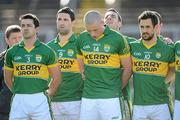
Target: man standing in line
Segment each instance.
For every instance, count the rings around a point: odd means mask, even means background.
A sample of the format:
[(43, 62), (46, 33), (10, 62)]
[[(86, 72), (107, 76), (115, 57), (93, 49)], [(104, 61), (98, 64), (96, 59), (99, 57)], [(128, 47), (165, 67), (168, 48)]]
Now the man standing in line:
[[(80, 120), (107, 120), (111, 119), (116, 120), (122, 120), (121, 113), (119, 99), (121, 89), (120, 86), (125, 86), (127, 83), (131, 75), (131, 60), (129, 52), (129, 47), (127, 43), (124, 39), (121, 34), (115, 31), (111, 30), (108, 26), (104, 26), (103, 20), (99, 12), (93, 10), (87, 12), (84, 17), (84, 23), (87, 30), (81, 33), (78, 39), (77, 46), (78, 54), (83, 55), (84, 65), (84, 71), (85, 77), (83, 93), (82, 100), (80, 116)], [(120, 68), (121, 64), (123, 66), (124, 70), (122, 74), (121, 85), (117, 84), (117, 80), (121, 81), (120, 80)]]
[(138, 18), (140, 32), (141, 34), (141, 38), (139, 41), (131, 42), (130, 44), (131, 52), (133, 63), (133, 70), (134, 92), (134, 100), (133, 119), (136, 120), (143, 119), (147, 119), (170, 120), (171, 118), (169, 110), (168, 105), (169, 98), (167, 94), (168, 90), (167, 91), (166, 81), (170, 79), (171, 78), (174, 71), (174, 49), (172, 46), (165, 44), (158, 36), (157, 38), (158, 22), (158, 18), (153, 11), (144, 11)]
[[(6, 85), (4, 79), (3, 71), (4, 63), (4, 57), (7, 51), (6, 49), (5, 51), (3, 51), (0, 55), (0, 84), (2, 85), (2, 89), (0, 91), (0, 116), (1, 120), (7, 120), (9, 119), (10, 103), (12, 94), (8, 87)], [(20, 26), (16, 25), (11, 25), (7, 27), (5, 31), (5, 41), (8, 46), (7, 45), (7, 49), (8, 49), (14, 45), (15, 44), (21, 41), (22, 39), (22, 34)]]
[[(28, 13), (20, 16), (20, 23), (22, 30), (23, 36), (23, 40), (19, 44), (15, 45), (8, 50), (6, 54), (5, 60), (4, 75), (5, 80), (8, 87), (14, 95), (12, 101), (10, 113), (10, 120), (25, 119), (48, 120), (52, 120), (51, 112), (49, 103), (47, 95), (53, 96), (56, 90), (60, 83), (60, 73), (59, 68), (57, 64), (57, 58), (53, 50), (46, 45), (39, 41), (37, 37), (37, 33), (39, 28), (39, 20), (35, 15)], [(52, 78), (52, 80), (48, 87), (48, 79), (50, 75)]]
[[(126, 87), (122, 89), (123, 97), (120, 98), (121, 104), (121, 111), (123, 120), (131, 120), (132, 118), (132, 101), (133, 101), (130, 88), (130, 83), (128, 82), (129, 83), (125, 86)], [(107, 10), (104, 16), (104, 21), (106, 26), (107, 25), (112, 29), (118, 31), (119, 33), (122, 26), (122, 18), (118, 12), (113, 8), (111, 8)], [(123, 36), (128, 43), (137, 40), (131, 37), (125, 36), (123, 34)], [(122, 69), (121, 70), (122, 72)]]
[[(157, 30), (157, 36), (160, 37), (161, 41), (162, 40), (167, 44), (174, 46), (174, 44), (172, 40), (173, 39), (167, 38), (169, 37), (165, 37), (161, 35), (161, 31), (163, 24), (161, 15), (157, 12), (155, 11), (153, 11), (158, 18), (159, 22), (158, 21), (158, 26), (159, 26)], [(168, 105), (170, 111), (171, 117), (173, 120), (174, 105), (174, 101), (173, 103), (174, 99), (173, 101), (174, 96), (173, 98), (174, 94), (173, 96), (171, 88), (172, 87), (172, 83), (174, 83), (173, 80), (175, 79), (171, 80), (171, 79), (167, 81), (166, 82), (168, 89), (169, 102)], [(173, 77), (175, 76), (174, 74)]]
[[(109, 26), (111, 28), (115, 30), (120, 32), (120, 30), (122, 26), (122, 18), (118, 12), (113, 8), (111, 8), (107, 10), (104, 17), (105, 24)], [(125, 103), (124, 109), (125, 107), (125, 111), (122, 111), (123, 119), (132, 119), (132, 102), (133, 100), (130, 89), (130, 85), (129, 82), (125, 88), (123, 88), (123, 96), (125, 101), (127, 101), (128, 106), (127, 108)], [(161, 37), (161, 38), (165, 43), (169, 44), (173, 43), (171, 39), (164, 37), (160, 35), (162, 26), (162, 20), (161, 16), (158, 12), (154, 11), (153, 11), (157, 16), (159, 21), (158, 23), (157, 36)], [(138, 40), (136, 39), (131, 37), (125, 36), (123, 36), (128, 42), (129, 43), (133, 41)], [(169, 107), (172, 115), (173, 110), (172, 109), (173, 106), (172, 101), (172, 96), (168, 96), (170, 97), (170, 100)], [(130, 116), (127, 115), (130, 113)], [(126, 117), (125, 115), (126, 112)]]
[(62, 83), (55, 94), (52, 98), (52, 106), (53, 114), (56, 120), (79, 120), (80, 109), (83, 83), (81, 72), (84, 71), (80, 69), (80, 65), (79, 65), (77, 56), (76, 42), (77, 38), (75, 34), (73, 33), (72, 28), (74, 23), (75, 17), (74, 11), (68, 7), (64, 7), (57, 12), (57, 19), (56, 21), (57, 25), (58, 33), (57, 37), (48, 43), (48, 47), (49, 45), (56, 53), (59, 59), (58, 61), (59, 61), (60, 68), (62, 72)]

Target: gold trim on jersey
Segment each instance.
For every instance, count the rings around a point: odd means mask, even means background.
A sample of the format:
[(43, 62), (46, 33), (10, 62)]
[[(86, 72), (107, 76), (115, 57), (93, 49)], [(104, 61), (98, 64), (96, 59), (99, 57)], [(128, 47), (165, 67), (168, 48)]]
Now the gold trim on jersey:
[(77, 58), (82, 59), (83, 61), (83, 56), (78, 54), (77, 53)]
[(35, 47), (34, 45), (32, 48), (28, 48), (24, 47), (24, 48), (27, 52), (31, 52)]
[(63, 43), (59, 42), (58, 44), (62, 47), (64, 47), (69, 41), (68, 40)]
[(124, 55), (120, 55), (120, 58), (125, 58), (130, 57), (130, 53)]
[(14, 69), (9, 67), (5, 65), (4, 68), (5, 69), (9, 71), (14, 71)]
[(179, 59), (176, 55), (175, 68), (175, 70), (179, 72), (180, 72), (180, 57)]
[(80, 70), (79, 65), (77, 59), (69, 58), (60, 58), (58, 61), (60, 68), (61, 71), (64, 72), (71, 72), (80, 73)]
[(156, 45), (157, 42), (154, 43), (150, 45), (148, 45), (143, 41), (142, 40), (143, 45), (148, 49), (149, 49)]
[(175, 67), (175, 62), (171, 63), (169, 63), (169, 67)]
[(21, 63), (13, 62), (14, 66), (14, 76), (21, 77), (28, 77), (41, 78), (47, 80), (49, 77), (48, 67), (46, 65), (35, 63)]
[(100, 35), (97, 39), (96, 37), (96, 41), (97, 41), (104, 37), (104, 34)]
[(166, 62), (157, 61), (153, 60), (146, 60), (138, 59), (134, 57), (132, 57), (133, 61), (133, 72), (147, 74), (151, 74), (161, 76), (166, 76), (168, 71), (168, 63)]
[(84, 64), (89, 65), (87, 66), (99, 67), (114, 68), (120, 68), (120, 55), (118, 54), (112, 54), (97, 52), (88, 52), (82, 51), (84, 59)]

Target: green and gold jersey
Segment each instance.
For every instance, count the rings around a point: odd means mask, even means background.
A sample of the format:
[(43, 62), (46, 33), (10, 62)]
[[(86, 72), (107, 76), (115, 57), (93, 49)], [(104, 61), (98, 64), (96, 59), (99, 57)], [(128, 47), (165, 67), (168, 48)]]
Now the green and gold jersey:
[(173, 46), (167, 45), (161, 40), (158, 38), (156, 43), (154, 45), (150, 46), (145, 45), (142, 40), (137, 41), (133, 42), (130, 43), (131, 52), (133, 63), (133, 71), (134, 91), (134, 104), (137, 105), (150, 105), (168, 103), (167, 86), (166, 88), (165, 78), (167, 74), (169, 66), (174, 64), (174, 50)]
[(84, 71), (85, 77), (83, 93), (83, 97), (88, 98), (110, 98), (119, 97), (119, 92), (121, 89), (119, 84), (117, 84), (117, 81), (120, 81), (120, 57), (125, 57), (130, 56), (129, 49), (129, 47), (127, 43), (122, 36), (117, 32), (110, 29), (106, 25), (103, 35), (101, 36), (97, 39), (93, 39), (87, 31), (82, 32), (79, 37), (77, 42), (77, 46), (78, 54), (82, 55), (83, 56), (84, 64)]
[(15, 45), (9, 49), (8, 49), (7, 53), (5, 57), (5, 69), (8, 70), (13, 71), (13, 76), (14, 74), (13, 81), (12, 93), (27, 94), (31, 94), (41, 92), (43, 92), (48, 89), (48, 81), (47, 81), (49, 77), (48, 67), (53, 67), (57, 66), (57, 58), (53, 50), (51, 49), (46, 45), (42, 43), (38, 40), (37, 39), (32, 50), (28, 50), (24, 47), (24, 43), (23, 41), (20, 43), (16, 45)]
[(179, 88), (180, 82), (180, 41), (177, 41), (175, 44), (175, 60), (176, 58), (175, 63), (175, 67), (176, 73), (175, 76), (176, 74), (175, 81), (175, 98), (176, 100), (180, 100), (180, 86)]
[(49, 45), (56, 53), (58, 57), (58, 61), (62, 72), (62, 82), (52, 99), (52, 101), (69, 101), (80, 100), (82, 95), (82, 93), (83, 81), (81, 76), (80, 71), (79, 65), (77, 59), (77, 54), (76, 43), (77, 37), (73, 34), (65, 45), (62, 45), (58, 42), (60, 42), (59, 37), (57, 37), (48, 43), (48, 47)]

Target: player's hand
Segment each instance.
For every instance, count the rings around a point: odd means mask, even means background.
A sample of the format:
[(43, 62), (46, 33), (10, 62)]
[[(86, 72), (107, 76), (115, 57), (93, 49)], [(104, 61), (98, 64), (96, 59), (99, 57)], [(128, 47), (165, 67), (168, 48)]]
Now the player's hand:
[(173, 44), (173, 42), (171, 38), (167, 37), (165, 39), (164, 37), (164, 42), (167, 44)]
[(46, 91), (47, 95), (50, 97), (51, 97), (55, 94), (50, 90), (49, 89), (47, 90)]

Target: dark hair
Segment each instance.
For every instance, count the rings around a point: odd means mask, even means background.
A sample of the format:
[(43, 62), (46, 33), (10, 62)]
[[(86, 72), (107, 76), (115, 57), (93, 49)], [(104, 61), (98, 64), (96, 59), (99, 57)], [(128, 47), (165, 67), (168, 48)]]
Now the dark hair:
[(21, 15), (19, 19), (20, 23), (22, 20), (23, 19), (32, 19), (36, 29), (38, 26), (39, 28), (40, 24), (39, 20), (36, 15), (30, 13), (26, 13), (28, 14)]
[(65, 7), (63, 8), (58, 11), (56, 16), (60, 13), (65, 13), (69, 14), (69, 15), (71, 19), (71, 21), (74, 21), (75, 19), (75, 15), (74, 11), (70, 8), (69, 7)]
[(9, 38), (10, 34), (13, 33), (17, 32), (21, 32), (21, 27), (17, 25), (11, 25), (7, 27), (5, 31), (5, 37), (8, 38)]
[(141, 20), (151, 19), (153, 26), (157, 25), (158, 23), (158, 18), (156, 14), (152, 11), (148, 10), (144, 11), (143, 14), (142, 12), (138, 18), (138, 20), (139, 24)]
[(160, 14), (158, 12), (154, 11), (153, 11), (158, 18), (160, 25), (162, 22), (162, 18)]
[(108, 9), (106, 12), (110, 12), (109, 11), (116, 13), (118, 15), (118, 19), (121, 23), (122, 22), (122, 18), (118, 11), (113, 8)]

